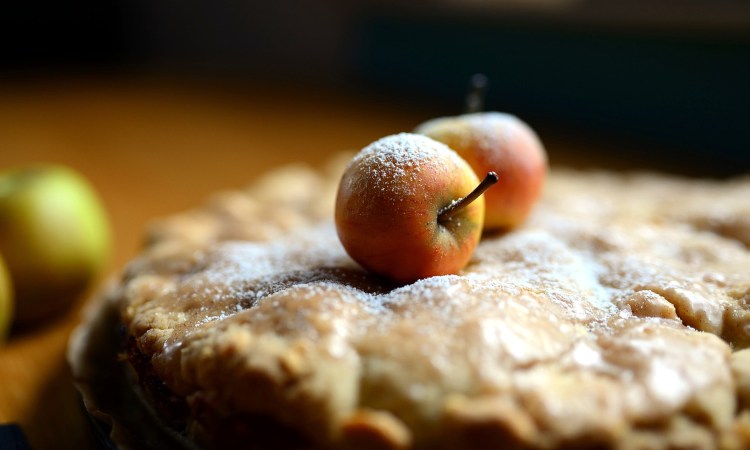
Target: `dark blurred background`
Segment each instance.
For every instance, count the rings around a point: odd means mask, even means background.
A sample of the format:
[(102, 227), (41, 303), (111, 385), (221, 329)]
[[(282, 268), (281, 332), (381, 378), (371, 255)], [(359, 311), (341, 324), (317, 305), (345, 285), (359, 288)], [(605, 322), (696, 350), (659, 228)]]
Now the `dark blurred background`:
[(617, 142), (634, 157), (664, 161), (674, 159), (716, 175), (750, 171), (750, 2), (743, 0), (555, 0), (439, 1), (322, 1), (282, 0), (271, 2), (225, 0), (209, 2), (156, 0), (39, 2), (33, 0), (6, 4), (0, 14), (0, 75), (6, 83), (24, 79), (74, 76), (78, 74), (161, 74), (207, 82), (261, 84), (268, 81), (317, 86), (373, 94), (399, 104), (424, 104), (440, 116), (460, 112), (468, 78), (475, 72), (484, 72), (491, 79), (486, 108), (515, 113), (540, 128), (590, 142)]

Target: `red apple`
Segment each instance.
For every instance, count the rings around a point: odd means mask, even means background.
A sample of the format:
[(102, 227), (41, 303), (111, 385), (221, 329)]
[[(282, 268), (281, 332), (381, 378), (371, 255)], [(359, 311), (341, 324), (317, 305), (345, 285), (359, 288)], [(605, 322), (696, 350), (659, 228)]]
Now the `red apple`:
[(526, 219), (541, 194), (547, 171), (547, 158), (545, 150), (536, 133), (525, 123), (513, 115), (496, 112), (483, 112), (430, 120), (418, 126), (415, 131), (446, 144), (464, 158), (478, 175), (494, 170), (499, 176), (499, 184), (485, 195), (486, 204), (485, 229), (508, 229), (519, 225)]
[(366, 269), (389, 278), (398, 283), (408, 283), (431, 276), (457, 273), (467, 264), (481, 236), (484, 213), (484, 202), (480, 195), (493, 182), (491, 177), (476, 189), (479, 180), (469, 165), (447, 146), (422, 135), (404, 133), (383, 138), (369, 145), (352, 159), (340, 182), (336, 203), (335, 218), (338, 235), (348, 254)]

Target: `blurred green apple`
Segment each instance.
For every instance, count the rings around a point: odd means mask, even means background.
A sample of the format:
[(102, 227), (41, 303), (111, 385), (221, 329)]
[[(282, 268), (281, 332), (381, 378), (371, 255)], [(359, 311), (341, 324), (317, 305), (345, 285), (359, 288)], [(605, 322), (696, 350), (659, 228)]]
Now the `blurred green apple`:
[(2, 343), (7, 335), (11, 325), (13, 316), (13, 308), (12, 287), (9, 275), (1, 256), (0, 258), (0, 343)]
[(49, 165), (13, 169), (0, 174), (0, 253), (5, 258), (15, 294), (16, 321), (20, 324), (28, 324), (61, 311), (80, 295), (106, 264), (110, 245), (110, 229), (105, 210), (91, 185), (78, 173), (64, 166)]

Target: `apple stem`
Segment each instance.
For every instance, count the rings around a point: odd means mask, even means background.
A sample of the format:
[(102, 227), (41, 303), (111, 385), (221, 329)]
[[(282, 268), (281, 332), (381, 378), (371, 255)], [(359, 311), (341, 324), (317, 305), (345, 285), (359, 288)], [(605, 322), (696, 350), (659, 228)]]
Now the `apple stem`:
[(462, 198), (455, 200), (441, 209), (438, 213), (438, 222), (443, 223), (450, 220), (453, 215), (471, 203), (475, 200), (494, 184), (498, 182), (499, 176), (491, 170), (475, 189), (466, 196)]
[(468, 90), (465, 101), (465, 113), (474, 113), (481, 112), (484, 108), (486, 93), (488, 85), (488, 78), (483, 74), (479, 73), (474, 75), (470, 78)]

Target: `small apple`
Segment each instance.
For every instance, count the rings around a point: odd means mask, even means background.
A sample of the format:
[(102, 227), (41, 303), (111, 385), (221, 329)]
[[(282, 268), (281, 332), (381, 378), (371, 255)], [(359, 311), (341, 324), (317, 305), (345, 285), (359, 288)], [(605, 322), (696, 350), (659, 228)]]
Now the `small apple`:
[(0, 344), (4, 341), (11, 327), (13, 316), (13, 295), (10, 277), (5, 266), (4, 260), (0, 256)]
[(369, 145), (352, 159), (341, 180), (336, 198), (335, 219), (338, 236), (349, 255), (366, 269), (389, 278), (398, 283), (408, 283), (431, 276), (457, 273), (467, 264), (481, 236), (484, 213), (484, 200), (479, 196), (497, 179), (493, 173), (480, 185), (477, 177), (469, 165), (447, 146), (422, 135), (403, 133), (383, 138)]
[(5, 258), (15, 293), (16, 320), (20, 324), (27, 324), (60, 311), (72, 302), (87, 286), (103, 267), (109, 252), (110, 235), (107, 217), (102, 205), (92, 187), (81, 175), (66, 167), (54, 165), (12, 169), (0, 174), (0, 253)]
[(497, 186), (485, 196), (486, 203), (485, 228), (489, 230), (508, 229), (517, 226), (526, 219), (541, 194), (547, 171), (547, 158), (545, 150), (536, 133), (525, 123), (513, 115), (496, 112), (468, 113), (460, 116), (433, 119), (418, 126), (415, 131), (444, 143), (454, 150), (468, 162), (478, 175), (493, 171), (497, 172), (500, 178)]

